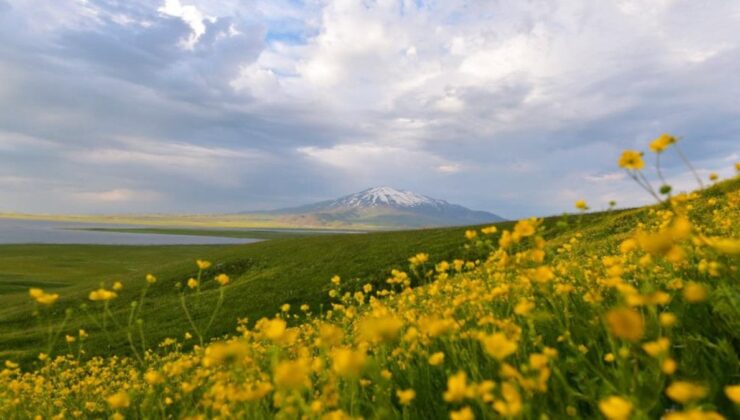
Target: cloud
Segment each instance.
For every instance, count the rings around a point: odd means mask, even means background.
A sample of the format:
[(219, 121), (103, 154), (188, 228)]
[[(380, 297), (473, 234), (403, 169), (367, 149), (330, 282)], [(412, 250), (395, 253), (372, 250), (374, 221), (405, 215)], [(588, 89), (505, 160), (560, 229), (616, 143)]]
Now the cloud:
[(601, 183), (603, 182), (612, 183), (616, 181), (620, 181), (626, 178), (626, 174), (623, 172), (610, 172), (606, 173), (589, 174), (585, 175), (585, 179), (592, 182)]
[(157, 11), (167, 15), (181, 18), (186, 23), (190, 26), (192, 32), (188, 38), (183, 44), (184, 47), (192, 50), (199, 39), (206, 31), (205, 19), (206, 19), (198, 9), (198, 8), (192, 5), (182, 5), (179, 0), (165, 0), (164, 4)]
[[(666, 130), (681, 136), (684, 149), (704, 172), (732, 166), (726, 158), (736, 152), (740, 89), (735, 81), (740, 65), (740, 4), (725, 2), (708, 7), (686, 0), (624, 0), (597, 4), (584, 0), (514, 2), (370, 0), (295, 1), (289, 0), (192, 0), (132, 1), (90, 0), (83, 2), (0, 0), (0, 132), (0, 200), (21, 209), (58, 208), (62, 211), (96, 211), (112, 204), (131, 211), (223, 211), (287, 206), (358, 190), (371, 185), (389, 184), (513, 217), (552, 213), (571, 208), (573, 197), (586, 198), (596, 209), (598, 200), (614, 199), (628, 206), (650, 201), (617, 172), (615, 160), (623, 148), (643, 148), (650, 139)], [(152, 192), (158, 199), (92, 200), (91, 196), (111, 191)], [(665, 173), (678, 180), (691, 179), (679, 159), (665, 159)], [(22, 185), (33, 185), (45, 194), (24, 193)]]
[(161, 199), (161, 193), (150, 191), (141, 191), (122, 188), (104, 191), (90, 192), (79, 192), (74, 194), (74, 198), (94, 204), (107, 203), (117, 203), (117, 204), (134, 202), (135, 201), (142, 201), (149, 202)]

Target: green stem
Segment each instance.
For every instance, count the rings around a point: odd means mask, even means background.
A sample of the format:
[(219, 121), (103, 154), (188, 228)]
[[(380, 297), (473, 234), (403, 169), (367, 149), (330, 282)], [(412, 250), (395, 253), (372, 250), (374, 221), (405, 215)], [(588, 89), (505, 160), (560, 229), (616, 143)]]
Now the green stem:
[(48, 343), (47, 352), (46, 352), (50, 357), (52, 351), (55, 344), (65, 327), (70, 317), (70, 313), (67, 312), (58, 330), (54, 333), (50, 336), (50, 342)]
[(219, 288), (219, 297), (213, 312), (207, 325), (203, 332), (204, 336), (207, 333), (215, 319), (216, 316), (223, 302), (224, 295), (223, 286)]
[(683, 161), (685, 165), (689, 168), (695, 177), (700, 186), (700, 189), (704, 189), (704, 185), (693, 166), (683, 153), (677, 142), (676, 142), (674, 146), (675, 149), (680, 157)]
[(137, 318), (141, 312), (143, 305), (148, 289), (150, 285), (148, 282), (142, 291), (140, 298), (136, 315)]
[(108, 303), (108, 301), (106, 301), (105, 308), (104, 306), (105, 311), (108, 315), (116, 328), (120, 328), (121, 326), (115, 318), (113, 314), (110, 310)]
[(142, 352), (145, 353), (146, 351), (146, 342), (144, 333), (143, 328), (143, 322), (137, 322), (137, 325), (141, 342)]
[(127, 336), (129, 344), (129, 346), (138, 361), (142, 366), (144, 365), (144, 361), (143, 360), (139, 354), (133, 342), (133, 339), (132, 334), (130, 328), (129, 328), (127, 332)]
[(658, 203), (662, 203), (662, 202), (649, 185), (645, 185), (641, 180), (635, 173), (635, 172), (628, 171), (628, 175), (642, 188), (647, 192), (653, 196), (658, 202)]
[[(660, 166), (660, 159), (661, 153), (657, 153), (656, 156), (656, 171), (659, 178), (662, 184), (662, 186), (664, 186), (668, 185), (662, 173)], [(670, 192), (669, 190), (668, 196), (670, 197)]]
[(201, 299), (201, 285), (202, 269), (199, 268), (198, 274), (197, 277), (197, 283), (196, 287), (197, 301), (198, 305), (200, 305)]
[(180, 298), (181, 305), (186, 315), (187, 319), (193, 330), (198, 337), (201, 347), (203, 346), (203, 338), (199, 330), (193, 320), (187, 307), (184, 293), (181, 293)]
[(638, 175), (639, 175), (653, 197), (660, 203), (662, 203), (662, 201), (658, 195), (652, 187), (650, 183), (647, 179), (642, 171), (637, 171)]

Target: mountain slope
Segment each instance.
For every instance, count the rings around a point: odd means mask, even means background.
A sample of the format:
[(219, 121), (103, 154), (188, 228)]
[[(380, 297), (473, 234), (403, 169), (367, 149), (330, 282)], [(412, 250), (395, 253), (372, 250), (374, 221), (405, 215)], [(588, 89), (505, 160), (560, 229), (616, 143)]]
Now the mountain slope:
[(471, 210), (462, 206), (409, 191), (399, 190), (385, 185), (368, 189), (333, 200), (324, 201), (303, 206), (276, 210), (268, 213), (280, 216), (282, 220), (308, 225), (330, 225), (337, 226), (359, 224), (369, 226), (392, 228), (408, 227), (447, 226), (496, 222), (506, 220), (491, 212)]

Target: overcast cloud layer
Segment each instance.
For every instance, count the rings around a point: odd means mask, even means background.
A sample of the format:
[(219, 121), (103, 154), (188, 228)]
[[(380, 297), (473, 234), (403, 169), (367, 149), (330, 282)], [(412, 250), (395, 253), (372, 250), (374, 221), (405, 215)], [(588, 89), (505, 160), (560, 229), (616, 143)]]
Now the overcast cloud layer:
[[(714, 170), (729, 176), (740, 151), (740, 2), (727, 0), (522, 1), (320, 0), (126, 0), (0, 0), (0, 211), (49, 212), (221, 212), (282, 207), (326, 199), (381, 184), (407, 189), (510, 217), (549, 214), (571, 209), (574, 199), (585, 198), (597, 209), (613, 198), (623, 206), (649, 202), (649, 198), (620, 173), (614, 162), (623, 148), (645, 148), (648, 141), (665, 130), (684, 137), (681, 143), (704, 175)], [(691, 179), (673, 156), (667, 160), (668, 172), (678, 186), (691, 189)]]

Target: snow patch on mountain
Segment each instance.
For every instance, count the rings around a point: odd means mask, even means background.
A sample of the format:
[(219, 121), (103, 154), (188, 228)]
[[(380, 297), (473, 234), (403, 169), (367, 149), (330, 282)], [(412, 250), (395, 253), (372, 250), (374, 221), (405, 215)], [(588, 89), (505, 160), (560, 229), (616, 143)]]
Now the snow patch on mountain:
[(328, 207), (362, 208), (384, 206), (403, 208), (409, 208), (421, 206), (429, 206), (438, 207), (448, 205), (446, 201), (436, 199), (423, 195), (409, 191), (400, 190), (390, 187), (382, 186), (372, 188), (334, 200)]

